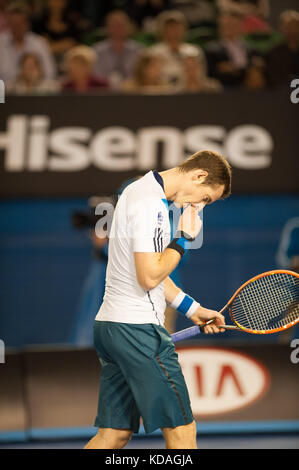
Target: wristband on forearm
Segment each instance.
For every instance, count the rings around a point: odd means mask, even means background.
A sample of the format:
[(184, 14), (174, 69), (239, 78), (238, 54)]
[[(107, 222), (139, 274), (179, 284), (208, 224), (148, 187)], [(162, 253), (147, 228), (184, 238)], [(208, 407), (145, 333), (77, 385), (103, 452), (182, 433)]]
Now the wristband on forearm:
[(189, 235), (182, 231), (178, 231), (173, 239), (167, 247), (176, 250), (181, 256), (182, 257), (186, 250), (190, 248), (191, 242), (195, 239), (189, 236)]
[(182, 291), (180, 291), (170, 305), (171, 307), (187, 317), (190, 318), (195, 312), (200, 305), (200, 304), (193, 299), (193, 298), (186, 294)]

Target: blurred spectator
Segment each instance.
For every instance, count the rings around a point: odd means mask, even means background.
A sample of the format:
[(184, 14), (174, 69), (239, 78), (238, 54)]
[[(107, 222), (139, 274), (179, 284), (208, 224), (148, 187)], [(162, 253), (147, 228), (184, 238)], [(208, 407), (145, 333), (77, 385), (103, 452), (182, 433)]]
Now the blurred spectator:
[(169, 88), (163, 80), (162, 75), (163, 59), (157, 55), (153, 54), (149, 52), (145, 52), (138, 57), (134, 70), (133, 77), (125, 82), (123, 87), (124, 91), (135, 92), (149, 93), (166, 92)]
[(18, 75), (16, 79), (12, 84), (8, 83), (7, 91), (12, 93), (19, 94), (45, 94), (54, 93), (59, 90), (58, 84), (55, 80), (44, 79), (42, 65), (39, 56), (33, 53), (25, 53), (22, 57), (20, 63)]
[(280, 17), (280, 27), (283, 37), (283, 42), (270, 50), (266, 57), (267, 75), (269, 85), (274, 86), (278, 86), (288, 84), (292, 78), (299, 77), (299, 12), (291, 10), (289, 10), (282, 13)]
[[(94, 22), (93, 24), (101, 27), (104, 26), (105, 20), (108, 14), (117, 10), (126, 13), (131, 20), (140, 28), (144, 30), (148, 30), (147, 25), (151, 23), (158, 14), (171, 6), (173, 0), (101, 0), (97, 2), (94, 0), (84, 0), (84, 2), (81, 1), (82, 7), (81, 7), (87, 17)], [(79, 4), (81, 0), (76, 0)]]
[(271, 28), (266, 20), (269, 15), (269, 0), (217, 0), (218, 6), (221, 12), (232, 11), (242, 15), (243, 20), (242, 29), (242, 34), (250, 34), (260, 32), (269, 32)]
[(29, 31), (29, 14), (28, 10), (23, 4), (17, 3), (13, 3), (7, 8), (8, 18), (8, 30), (0, 34), (0, 78), (6, 81), (12, 81), (16, 79), (18, 72), (18, 67), (21, 56), (25, 53), (31, 52), (37, 55), (40, 59), (42, 66), (44, 77), (51, 79), (55, 77), (55, 64), (52, 56), (47, 44), (43, 38)]
[(106, 29), (107, 39), (96, 44), (94, 47), (97, 57), (97, 61), (94, 69), (96, 74), (107, 79), (113, 88), (121, 88), (123, 81), (132, 76), (133, 70), (136, 60), (141, 48), (135, 41), (129, 39), (132, 27), (129, 17), (122, 11), (117, 10), (108, 14), (106, 20)]
[(183, 13), (173, 10), (160, 13), (158, 20), (158, 31), (163, 41), (151, 47), (152, 54), (153, 53), (163, 57), (164, 62), (163, 71), (163, 77), (166, 83), (173, 86), (175, 88), (183, 86), (184, 80), (184, 71), (183, 58), (187, 55), (194, 55), (199, 54), (204, 61), (203, 51), (198, 47), (184, 42), (184, 40), (187, 28), (187, 23)]
[(105, 289), (105, 281), (108, 256), (108, 242), (107, 238), (101, 238), (97, 237), (94, 231), (91, 231), (91, 236), (93, 247), (93, 257), (87, 277), (82, 287), (76, 315), (70, 329), (69, 340), (70, 342), (79, 346), (84, 346), (89, 347), (93, 345), (93, 327), (94, 319), (98, 311), (103, 300)]
[(220, 14), (218, 22), (219, 40), (211, 42), (206, 49), (206, 54), (208, 63), (209, 75), (219, 80), (225, 87), (234, 87), (242, 85), (248, 68), (254, 53), (245, 43), (242, 39), (241, 35), (242, 27), (242, 16), (238, 13), (230, 12)]
[(79, 45), (69, 50), (65, 55), (64, 61), (66, 72), (66, 76), (62, 84), (62, 89), (65, 91), (87, 92), (109, 87), (106, 79), (95, 76), (92, 72), (96, 58), (95, 52), (87, 46)]
[[(92, 26), (92, 22), (86, 17), (85, 12), (86, 8), (85, 8), (88, 3), (93, 3), (94, 5), (94, 0), (84, 0), (84, 2), (81, 0), (67, 0), (65, 14), (63, 19), (75, 26), (76, 30), (80, 32), (84, 32)], [(30, 5), (34, 26), (34, 28), (39, 28), (41, 23), (46, 17), (47, 10), (50, 10), (47, 7), (47, 0), (27, 0)]]
[(263, 17), (267, 17), (269, 14), (269, 0), (217, 0), (217, 5), (221, 13), (228, 11), (235, 12), (243, 16), (246, 15), (257, 15)]
[(184, 70), (184, 80), (183, 91), (194, 93), (205, 92), (217, 92), (222, 91), (222, 85), (218, 80), (208, 77), (206, 73), (206, 68), (204, 63), (200, 54), (196, 53), (197, 54), (190, 54), (185, 56), (183, 60)]
[(8, 0), (0, 0), (0, 33), (1, 33), (7, 29), (7, 22), (8, 24), (6, 8), (8, 3)]
[(77, 43), (78, 36), (79, 32), (70, 14), (69, 4), (69, 0), (47, 0), (45, 3), (45, 9), (43, 15), (40, 20), (35, 23), (35, 31), (43, 36), (48, 42), (50, 48), (58, 63), (61, 61), (63, 54)]
[(262, 58), (257, 58), (253, 59), (251, 64), (249, 68), (247, 69), (244, 80), (244, 86), (249, 89), (256, 90), (262, 89), (267, 86), (266, 73), (265, 64)]

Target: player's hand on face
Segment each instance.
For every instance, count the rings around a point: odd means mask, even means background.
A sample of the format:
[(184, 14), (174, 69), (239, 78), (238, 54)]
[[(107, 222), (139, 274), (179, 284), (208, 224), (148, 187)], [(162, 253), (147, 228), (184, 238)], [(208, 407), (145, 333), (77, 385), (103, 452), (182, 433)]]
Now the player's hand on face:
[(202, 227), (202, 221), (199, 216), (198, 212), (198, 208), (196, 206), (189, 204), (184, 210), (179, 220), (179, 221), (177, 229), (184, 232), (190, 236), (191, 238), (195, 238), (198, 234), (200, 231)]
[(209, 334), (217, 333), (226, 331), (222, 328), (219, 328), (219, 325), (225, 325), (225, 319), (223, 315), (216, 311), (212, 310), (199, 306), (195, 312), (190, 318), (196, 325), (200, 325), (214, 318), (216, 318), (214, 322), (204, 327), (204, 333)]

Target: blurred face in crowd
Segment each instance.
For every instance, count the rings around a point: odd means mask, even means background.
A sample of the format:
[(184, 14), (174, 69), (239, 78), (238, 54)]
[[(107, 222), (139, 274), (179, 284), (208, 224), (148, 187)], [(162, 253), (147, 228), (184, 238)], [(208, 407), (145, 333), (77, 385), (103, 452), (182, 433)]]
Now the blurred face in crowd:
[(38, 58), (34, 54), (30, 54), (30, 55), (25, 56), (21, 64), (20, 74), (23, 80), (28, 83), (37, 83), (42, 77), (42, 71), (40, 62)]
[(114, 13), (116, 14), (112, 14), (107, 18), (106, 27), (107, 35), (110, 39), (119, 41), (126, 40), (129, 35), (129, 22), (125, 15), (124, 15), (120, 13)]
[(13, 37), (16, 41), (22, 41), (29, 28), (29, 23), (27, 18), (25, 14), (19, 13), (10, 13), (8, 23), (9, 29)]
[(284, 35), (286, 42), (295, 43), (299, 44), (299, 19), (295, 18), (291, 18), (293, 19), (286, 20), (282, 23), (281, 28), (283, 36)]
[(165, 42), (170, 43), (180, 43), (184, 40), (185, 32), (185, 27), (183, 24), (176, 21), (170, 21), (165, 24), (163, 31), (163, 38)]
[(90, 76), (92, 67), (91, 63), (86, 60), (85, 58), (81, 57), (77, 56), (79, 57), (74, 57), (68, 61), (67, 66), (67, 71), (69, 76), (72, 80), (80, 82), (85, 80)]
[(224, 14), (220, 16), (219, 21), (219, 34), (221, 38), (231, 40), (236, 39), (240, 37), (242, 33), (242, 17), (226, 14)]

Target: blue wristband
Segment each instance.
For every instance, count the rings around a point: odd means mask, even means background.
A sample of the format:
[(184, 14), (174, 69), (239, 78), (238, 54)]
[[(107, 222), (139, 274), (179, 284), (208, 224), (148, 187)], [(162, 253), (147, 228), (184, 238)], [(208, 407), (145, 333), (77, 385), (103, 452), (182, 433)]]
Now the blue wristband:
[(190, 248), (191, 242), (195, 240), (192, 238), (187, 234), (184, 232), (177, 232), (174, 238), (168, 246), (168, 248), (171, 248), (177, 251), (178, 251), (181, 256), (182, 257), (186, 250)]
[(201, 305), (197, 302), (190, 296), (181, 291), (179, 293), (173, 301), (170, 306), (176, 310), (180, 313), (188, 317), (192, 316), (197, 309), (197, 308)]

